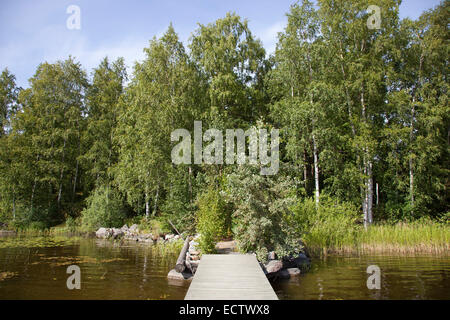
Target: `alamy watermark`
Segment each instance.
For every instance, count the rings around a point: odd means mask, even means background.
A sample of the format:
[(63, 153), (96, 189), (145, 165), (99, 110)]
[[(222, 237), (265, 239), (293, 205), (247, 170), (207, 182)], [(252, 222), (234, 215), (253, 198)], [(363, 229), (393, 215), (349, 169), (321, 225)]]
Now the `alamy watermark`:
[(75, 265), (69, 265), (66, 271), (67, 274), (71, 274), (68, 278), (66, 282), (66, 285), (69, 290), (77, 289), (81, 289), (81, 271), (79, 266)]
[(79, 6), (75, 5), (69, 5), (66, 10), (66, 13), (71, 15), (67, 18), (66, 23), (66, 25), (69, 30), (80, 30), (81, 28), (81, 10)]
[(367, 280), (367, 288), (370, 290), (377, 289), (381, 289), (381, 271), (378, 265), (370, 265), (369, 267), (368, 265), (366, 272), (370, 275)]
[[(279, 169), (279, 129), (272, 129), (270, 133), (270, 148), (269, 150), (268, 134), (267, 129), (261, 129), (251, 128), (245, 131), (241, 129), (226, 129), (225, 134), (226, 153), (224, 162), (224, 138), (222, 131), (213, 128), (206, 130), (203, 134), (201, 121), (194, 121), (194, 142), (193, 163), (191, 148), (192, 144), (191, 135), (189, 131), (185, 129), (176, 129), (171, 134), (171, 142), (179, 141), (181, 137), (182, 141), (173, 147), (171, 155), (173, 164), (224, 164), (231, 165), (236, 163), (241, 165), (246, 163), (248, 158), (248, 163), (254, 165), (258, 164), (258, 159), (262, 167), (260, 173), (262, 175), (276, 175)], [(246, 139), (247, 137), (249, 142), (248, 149), (248, 155), (247, 157)], [(211, 142), (204, 147), (203, 142)]]
[(380, 29), (381, 27), (381, 10), (379, 6), (375, 5), (370, 5), (367, 9), (367, 11), (370, 15), (367, 20), (367, 27), (372, 30), (373, 29)]

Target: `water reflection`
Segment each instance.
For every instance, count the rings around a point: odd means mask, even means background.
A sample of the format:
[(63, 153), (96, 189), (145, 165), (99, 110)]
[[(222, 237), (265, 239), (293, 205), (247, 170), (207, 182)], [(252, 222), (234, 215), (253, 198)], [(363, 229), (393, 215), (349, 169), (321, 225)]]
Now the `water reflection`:
[[(433, 256), (400, 256), (381, 255), (377, 256), (342, 257), (332, 256), (322, 260), (314, 259), (310, 272), (293, 279), (272, 284), (280, 299), (406, 299), (450, 299), (450, 258)], [(381, 290), (369, 290), (366, 283), (369, 275), (365, 271), (369, 265), (378, 265), (381, 270)]]
[[(0, 299), (183, 299), (189, 285), (185, 283), (174, 285), (169, 282), (166, 277), (168, 272), (175, 264), (178, 252), (162, 252), (150, 246), (133, 243), (115, 243), (110, 241), (93, 239), (69, 239), (65, 242), (61, 239), (48, 239), (39, 238), (27, 239), (21, 242), (16, 239), (10, 239), (17, 247), (11, 247), (11, 243), (0, 245), (0, 273), (7, 272), (11, 276), (0, 281)], [(81, 271), (81, 290), (70, 290), (65, 286), (68, 275), (66, 272), (67, 266), (72, 264), (80, 265)]]
[[(0, 299), (183, 299), (189, 287), (189, 283), (177, 280), (170, 280), (166, 278), (168, 272), (175, 264), (179, 252), (163, 252), (149, 245), (129, 242), (116, 242), (96, 239), (55, 237), (8, 237), (0, 239)], [(278, 282), (272, 285), (280, 299), (450, 299), (450, 258), (431, 256), (388, 256), (368, 256), (346, 257), (329, 256), (325, 259), (314, 259), (310, 272), (290, 280)], [(81, 267), (81, 290), (69, 290), (66, 286), (67, 275), (66, 270), (71, 263)], [(366, 270), (369, 265), (378, 265), (381, 270), (381, 290), (369, 290), (366, 285), (368, 276)]]

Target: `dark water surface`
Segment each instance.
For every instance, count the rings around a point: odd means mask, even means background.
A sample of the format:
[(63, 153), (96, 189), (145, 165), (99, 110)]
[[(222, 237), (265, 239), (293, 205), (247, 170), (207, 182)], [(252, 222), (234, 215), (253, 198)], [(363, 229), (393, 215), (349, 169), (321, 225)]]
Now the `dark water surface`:
[[(124, 242), (120, 244), (105, 240), (61, 237), (0, 237), (0, 299), (183, 299), (189, 287), (189, 283), (167, 280), (167, 272), (175, 266), (178, 252), (167, 250), (163, 251), (155, 246)], [(315, 259), (309, 272), (290, 280), (278, 282), (272, 285), (280, 299), (450, 299), (450, 258), (433, 256), (379, 256), (344, 257), (332, 256), (323, 259)], [(69, 290), (65, 284), (69, 276), (66, 272), (69, 265), (79, 265), (81, 272), (81, 290)], [(369, 290), (366, 283), (369, 275), (365, 271), (369, 265), (378, 265), (381, 270), (381, 290)]]
[[(416, 299), (433, 299), (446, 300), (450, 299), (450, 257), (426, 256), (408, 256), (378, 255), (374, 256), (365, 255), (356, 257), (329, 256), (325, 259), (313, 259), (311, 271), (294, 279), (280, 281), (272, 286), (280, 299), (309, 299), (313, 300), (328, 299), (403, 299), (407, 300)], [(380, 269), (380, 289), (368, 289), (367, 282), (369, 275), (366, 268), (371, 265), (377, 265)]]
[[(0, 281), (0, 299), (183, 299), (190, 284), (178, 281), (167, 281), (167, 274), (175, 265), (178, 252), (163, 252), (155, 246), (126, 242), (119, 244), (108, 240), (63, 238), (63, 237), (15, 239), (9, 237), (0, 239), (0, 273), (8, 272), (7, 278)], [(66, 273), (68, 265), (79, 265), (81, 273), (81, 290), (69, 290), (66, 284), (67, 278), (71, 275)], [(9, 247), (11, 243), (5, 244), (14, 240), (17, 247)]]

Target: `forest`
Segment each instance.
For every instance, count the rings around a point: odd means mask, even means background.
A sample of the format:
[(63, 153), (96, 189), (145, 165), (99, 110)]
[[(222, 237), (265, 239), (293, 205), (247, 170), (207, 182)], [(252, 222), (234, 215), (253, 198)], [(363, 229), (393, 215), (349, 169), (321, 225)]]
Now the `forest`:
[[(136, 62), (130, 75), (123, 59), (110, 60), (106, 57), (89, 74), (74, 56), (54, 63), (42, 62), (29, 80), (29, 88), (18, 88), (14, 76), (6, 68), (0, 76), (0, 222), (9, 228), (19, 230), (44, 230), (61, 225), (70, 230), (94, 231), (100, 227), (115, 227), (135, 223), (157, 232), (201, 233), (201, 245), (205, 252), (213, 251), (215, 240), (234, 237), (242, 251), (255, 252), (261, 257), (273, 250), (281, 255), (295, 251), (300, 241), (312, 247), (340, 249), (363, 243), (378, 246), (386, 242), (447, 248), (449, 241), (449, 183), (450, 110), (448, 102), (448, 1), (443, 1), (433, 9), (422, 13), (417, 20), (399, 19), (399, 0), (376, 1), (381, 10), (380, 28), (368, 28), (368, 1), (319, 0), (315, 3), (304, 0), (287, 8), (287, 26), (279, 33), (275, 53), (267, 55), (261, 41), (252, 34), (247, 20), (233, 13), (194, 30), (185, 48), (171, 24), (164, 35), (150, 40), (143, 61)], [(274, 175), (261, 175), (259, 165), (195, 164), (173, 164), (171, 133), (179, 127), (194, 132), (194, 121), (202, 121), (203, 129), (280, 129), (279, 172)]]

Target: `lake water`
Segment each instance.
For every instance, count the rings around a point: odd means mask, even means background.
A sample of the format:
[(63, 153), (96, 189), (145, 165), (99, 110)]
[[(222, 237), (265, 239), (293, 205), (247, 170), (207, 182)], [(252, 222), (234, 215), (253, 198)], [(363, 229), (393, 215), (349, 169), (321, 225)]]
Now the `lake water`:
[[(120, 243), (104, 240), (80, 238), (54, 237), (1, 237), (0, 242), (0, 299), (183, 299), (189, 287), (189, 283), (168, 280), (166, 275), (174, 266), (179, 252), (162, 251), (155, 246), (124, 242)], [(314, 259), (311, 270), (296, 278), (277, 282), (272, 285), (280, 299), (450, 299), (450, 258), (431, 256), (379, 256), (344, 257), (330, 256), (325, 259)], [(378, 265), (381, 270), (381, 290), (368, 290), (366, 283), (368, 276), (366, 270), (369, 265)], [(79, 265), (81, 272), (81, 290), (69, 290), (65, 284), (69, 276), (66, 272), (69, 265)]]

